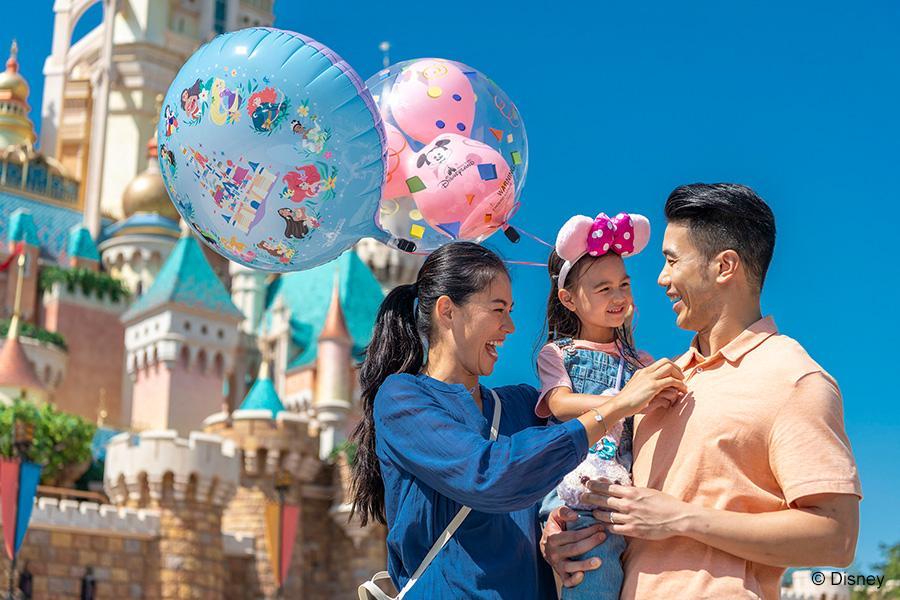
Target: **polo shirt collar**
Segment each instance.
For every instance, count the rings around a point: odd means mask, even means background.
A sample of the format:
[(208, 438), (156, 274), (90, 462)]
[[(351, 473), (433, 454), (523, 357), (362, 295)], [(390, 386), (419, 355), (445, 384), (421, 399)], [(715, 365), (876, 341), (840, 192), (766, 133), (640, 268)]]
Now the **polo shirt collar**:
[[(736, 362), (771, 336), (777, 334), (778, 330), (774, 320), (770, 315), (755, 322), (717, 352), (730, 362)], [(685, 369), (693, 363), (697, 363), (712, 359), (716, 356), (708, 357), (703, 357), (698, 348), (698, 338), (695, 336), (688, 350), (673, 362), (682, 369)]]

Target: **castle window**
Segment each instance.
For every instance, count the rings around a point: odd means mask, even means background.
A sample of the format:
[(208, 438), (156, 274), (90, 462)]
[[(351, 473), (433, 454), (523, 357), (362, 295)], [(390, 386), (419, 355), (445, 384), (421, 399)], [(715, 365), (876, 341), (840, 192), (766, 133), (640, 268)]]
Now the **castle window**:
[(205, 373), (207, 370), (207, 356), (204, 350), (201, 349), (197, 356), (197, 364), (198, 368), (201, 373)]
[(186, 370), (189, 366), (190, 358), (190, 354), (188, 349), (185, 345), (181, 349), (179, 359), (180, 367)]
[(220, 328), (217, 332), (217, 336), (219, 339), (223, 339), (224, 335), (224, 331), (221, 329)]
[(191, 327), (191, 325), (189, 321), (185, 321), (184, 324), (184, 328), (186, 331), (190, 331)]
[(226, 0), (215, 0), (214, 11), (214, 29), (216, 33), (220, 34), (225, 33), (227, 21), (227, 7)]
[(202, 325), (201, 328), (201, 334), (206, 335), (208, 331), (208, 329), (206, 325)]

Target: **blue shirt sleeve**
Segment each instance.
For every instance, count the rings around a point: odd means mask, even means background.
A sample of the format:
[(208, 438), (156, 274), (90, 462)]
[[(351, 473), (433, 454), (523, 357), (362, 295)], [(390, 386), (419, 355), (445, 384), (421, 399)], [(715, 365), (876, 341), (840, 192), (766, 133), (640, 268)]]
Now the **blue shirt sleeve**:
[(496, 441), (488, 440), (477, 428), (449, 411), (457, 399), (442, 402), (439, 391), (423, 388), (413, 376), (391, 376), (382, 386), (375, 399), (374, 412), (377, 446), (379, 453), (444, 496), (481, 512), (502, 513), (525, 509), (535, 504), (585, 458), (588, 448), (586, 431), (577, 419), (559, 425), (526, 428), (510, 435), (500, 435)]

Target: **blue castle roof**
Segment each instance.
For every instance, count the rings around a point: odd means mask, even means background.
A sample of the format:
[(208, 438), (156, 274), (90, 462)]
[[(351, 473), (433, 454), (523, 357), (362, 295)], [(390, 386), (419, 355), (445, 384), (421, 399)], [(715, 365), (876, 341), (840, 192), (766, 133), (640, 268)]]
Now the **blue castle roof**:
[(325, 323), (332, 296), (335, 274), (337, 272), (341, 307), (353, 343), (352, 352), (355, 360), (362, 360), (365, 348), (371, 337), (376, 315), (384, 296), (376, 277), (354, 251), (347, 251), (335, 260), (315, 268), (283, 275), (269, 288), (266, 313), (261, 325), (266, 328), (270, 322), (273, 304), (280, 296), (290, 314), (291, 336), (291, 354), (288, 360), (288, 369), (313, 363), (316, 359), (318, 338)]
[(40, 246), (32, 214), (26, 210), (18, 207), (10, 216), (10, 220), (8, 237), (9, 241), (13, 242), (24, 241), (27, 245)]
[(249, 391), (246, 397), (239, 407), (240, 410), (267, 410), (271, 411), (273, 419), (281, 412), (285, 410), (283, 405), (277, 394), (273, 383), (268, 374), (268, 369), (266, 365), (262, 372)]
[[(27, 243), (39, 247), (43, 258), (56, 259), (67, 252), (71, 228), (82, 224), (84, 216), (81, 211), (40, 201), (5, 190), (0, 190), (0, 238), (9, 241), (23, 240)], [(104, 219), (104, 224), (110, 223), (109, 219)]]
[(242, 319), (243, 315), (234, 305), (228, 292), (211, 267), (194, 237), (190, 235), (179, 239), (149, 290), (139, 298), (123, 316), (123, 321), (128, 321), (152, 309), (168, 304), (177, 304), (201, 309), (238, 320)]
[(178, 238), (180, 231), (178, 221), (153, 213), (138, 212), (124, 220), (112, 224), (105, 228), (104, 233), (106, 238), (132, 234), (156, 235), (165, 237)]
[(100, 262), (100, 255), (96, 245), (87, 228), (82, 225), (74, 225), (69, 232), (66, 253), (67, 257), (88, 259)]

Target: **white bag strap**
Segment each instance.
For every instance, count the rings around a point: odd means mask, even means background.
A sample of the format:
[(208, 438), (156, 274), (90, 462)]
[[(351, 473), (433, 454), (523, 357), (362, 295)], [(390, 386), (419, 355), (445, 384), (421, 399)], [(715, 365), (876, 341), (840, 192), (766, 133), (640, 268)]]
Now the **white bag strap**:
[[(385, 593), (375, 583), (389, 578), (389, 574), (385, 571), (381, 571), (359, 586), (358, 590), (359, 600), (401, 600), (421, 576), (429, 565), (449, 540), (470, 512), (471, 508), (467, 506), (463, 506), (434, 543), (422, 562), (396, 597), (392, 598)], [(494, 390), (489, 390), (494, 400), (494, 408), (491, 426), (490, 440), (495, 441), (499, 434), (499, 427), (502, 408), (500, 399)]]

